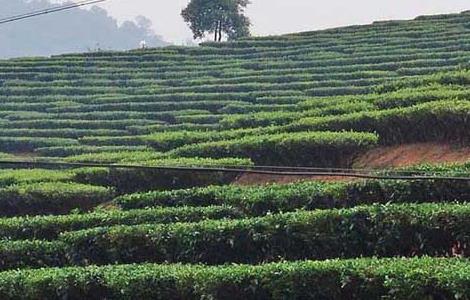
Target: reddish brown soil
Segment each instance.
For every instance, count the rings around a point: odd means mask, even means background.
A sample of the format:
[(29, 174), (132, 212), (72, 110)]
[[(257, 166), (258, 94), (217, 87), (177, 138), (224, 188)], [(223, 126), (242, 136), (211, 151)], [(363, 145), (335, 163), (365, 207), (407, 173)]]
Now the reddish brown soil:
[(448, 144), (420, 143), (416, 144), (411, 144), (377, 148), (366, 153), (357, 159), (354, 164), (354, 168), (373, 168), (396, 167), (401, 167), (427, 163), (431, 163), (436, 164), (440, 163), (461, 162), (465, 162), (470, 161), (470, 147), (460, 147)]
[(350, 181), (355, 179), (349, 177), (331, 176), (293, 176), (273, 175), (251, 174), (246, 174), (240, 176), (233, 184), (246, 186), (251, 185), (264, 185), (274, 183), (278, 183), (283, 184), (295, 182), (304, 180), (317, 181)]
[[(454, 145), (446, 144), (424, 143), (418, 143), (416, 144), (411, 144), (377, 148), (369, 151), (357, 158), (354, 164), (354, 168), (378, 169), (385, 168), (411, 166), (426, 163), (434, 163), (432, 164), (455, 162), (465, 162), (470, 161), (470, 147), (458, 147)], [(304, 180), (339, 181), (350, 181), (355, 179), (349, 177), (307, 176), (281, 176), (250, 174), (246, 174), (239, 177), (234, 183), (240, 185), (261, 185), (271, 183), (289, 183)]]

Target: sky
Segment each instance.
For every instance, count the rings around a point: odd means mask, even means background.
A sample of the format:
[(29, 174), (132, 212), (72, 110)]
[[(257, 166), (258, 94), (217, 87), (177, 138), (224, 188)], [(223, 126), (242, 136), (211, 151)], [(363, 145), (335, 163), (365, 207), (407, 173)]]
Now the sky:
[[(253, 24), (251, 32), (255, 35), (270, 35), (313, 30), (357, 24), (366, 24), (379, 20), (402, 19), (410, 19), (419, 15), (428, 14), (455, 13), (470, 9), (470, 0), (356, 0), (352, 1), (346, 0), (253, 0), (246, 11)], [(191, 39), (192, 35), (179, 13), (187, 4), (190, 0), (108, 0), (107, 2), (99, 5), (120, 21), (132, 19), (139, 15), (144, 15), (152, 20), (155, 32), (160, 35), (167, 41), (178, 44), (182, 44)]]

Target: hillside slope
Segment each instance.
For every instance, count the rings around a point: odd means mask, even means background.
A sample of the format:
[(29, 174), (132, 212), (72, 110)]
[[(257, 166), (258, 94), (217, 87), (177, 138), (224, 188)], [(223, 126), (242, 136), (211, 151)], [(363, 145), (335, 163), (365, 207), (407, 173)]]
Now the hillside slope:
[[(68, 55), (49, 58), (30, 58), (0, 61), (0, 99), (2, 103), (0, 114), (0, 151), (28, 153), (41, 156), (67, 156), (99, 152), (134, 151), (144, 159), (148, 151), (159, 151), (165, 157), (249, 157), (256, 163), (299, 165), (350, 165), (351, 157), (374, 145), (443, 140), (460, 143), (468, 143), (468, 107), (470, 13), (417, 18), (412, 21), (394, 21), (282, 36), (255, 38), (220, 44), (209, 43), (197, 48), (174, 47), (128, 52), (109, 52)], [(312, 131), (364, 131), (377, 133), (379, 139), (362, 134), (347, 138), (345, 134), (314, 136), (305, 132)], [(345, 158), (321, 161), (323, 151)], [(84, 157), (72, 157), (71, 160), (99, 160), (101, 156), (88, 155)], [(280, 159), (298, 148), (300, 153)], [(327, 140), (331, 147), (322, 147), (322, 140)], [(252, 137), (264, 141), (255, 146)], [(345, 154), (340, 151), (346, 143), (349, 147)], [(271, 156), (271, 162), (259, 158)]]
[[(0, 240), (0, 299), (423, 299), (468, 299), (470, 294), (470, 163), (468, 159), (470, 136), (470, 12), (459, 14), (421, 17), (410, 21), (394, 21), (281, 36), (253, 38), (222, 44), (209, 43), (195, 48), (173, 47), (140, 51), (91, 53), (0, 61)], [(380, 170), (355, 170), (375, 177), (361, 180), (314, 180), (284, 184), (244, 186), (246, 178), (237, 173), (147, 168), (153, 166), (277, 167), (324, 167), (341, 171), (348, 178), (351, 166), (376, 167)], [(50, 161), (90, 163), (84, 165), (52, 166)], [(43, 165), (18, 164), (17, 159), (35, 160)], [(411, 166), (407, 159), (417, 155), (412, 162), (432, 162)], [(267, 177), (255, 180), (265, 184)]]

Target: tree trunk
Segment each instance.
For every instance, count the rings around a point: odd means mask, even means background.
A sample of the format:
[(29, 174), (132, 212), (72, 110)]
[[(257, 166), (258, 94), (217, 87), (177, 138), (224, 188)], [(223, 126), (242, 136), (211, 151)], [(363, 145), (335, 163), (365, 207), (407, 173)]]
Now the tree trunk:
[(218, 41), (221, 42), (222, 38), (222, 21), (219, 21), (219, 34)]
[(218, 33), (219, 21), (216, 21), (215, 25), (214, 36), (214, 42), (217, 42), (218, 38)]

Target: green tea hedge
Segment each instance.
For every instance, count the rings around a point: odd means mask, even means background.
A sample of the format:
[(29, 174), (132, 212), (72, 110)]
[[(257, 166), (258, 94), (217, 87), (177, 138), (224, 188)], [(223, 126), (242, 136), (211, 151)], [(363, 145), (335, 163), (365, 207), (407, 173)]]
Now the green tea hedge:
[(161, 206), (190, 206), (229, 205), (240, 209), (249, 215), (262, 215), (269, 213), (292, 211), (296, 209), (304, 209), (308, 210), (317, 209), (337, 208), (376, 203), (396, 203), (469, 201), (470, 197), (470, 182), (466, 181), (438, 180), (412, 180), (408, 181), (394, 180), (366, 180), (355, 182), (332, 183), (312, 182), (303, 182), (288, 184), (273, 184), (265, 186), (250, 187), (230, 186), (214, 186), (181, 190), (163, 191), (153, 191), (145, 193), (128, 194), (117, 197), (113, 202), (123, 209), (130, 209)]
[(470, 292), (470, 262), (465, 259), (440, 259), (423, 257), (418, 259), (369, 259), (291, 262), (275, 263), (256, 266), (238, 265), (210, 267), (198, 265), (159, 265), (151, 264), (96, 267), (8, 271), (0, 274), (0, 298), (5, 299), (93, 299), (97, 298), (116, 299), (293, 299), (458, 299), (467, 299)]
[(265, 135), (258, 135), (224, 141), (202, 143), (184, 146), (176, 149), (170, 152), (173, 156), (194, 157), (210, 157), (214, 158), (231, 157), (248, 157), (256, 164), (267, 165), (307, 166), (326, 167), (345, 167), (350, 166), (354, 157), (358, 154), (376, 145), (378, 141), (377, 135), (369, 133), (343, 132), (302, 132), (298, 133), (289, 133)]
[(470, 101), (447, 101), (435, 101), (404, 108), (398, 108), (380, 111), (369, 111), (339, 116), (332, 116), (316, 118), (306, 118), (298, 121), (289, 126), (290, 130), (300, 131), (311, 130), (329, 130), (334, 131), (349, 130), (369, 132), (376, 132), (380, 138), (380, 142), (384, 144), (394, 144), (416, 142), (436, 141), (453, 142), (464, 144), (470, 143), (470, 120), (469, 116), (470, 108)]
[(98, 205), (111, 200), (114, 194), (113, 190), (109, 188), (98, 186), (74, 183), (52, 182), (38, 182), (40, 183), (19, 184), (6, 187), (0, 189), (0, 216), (34, 215), (43, 214), (64, 214), (76, 209), (86, 211)]

